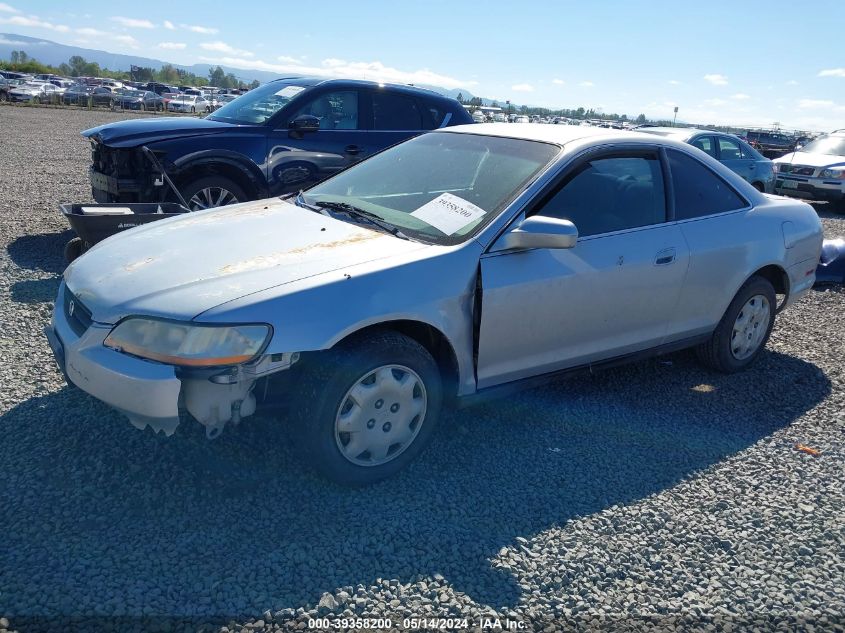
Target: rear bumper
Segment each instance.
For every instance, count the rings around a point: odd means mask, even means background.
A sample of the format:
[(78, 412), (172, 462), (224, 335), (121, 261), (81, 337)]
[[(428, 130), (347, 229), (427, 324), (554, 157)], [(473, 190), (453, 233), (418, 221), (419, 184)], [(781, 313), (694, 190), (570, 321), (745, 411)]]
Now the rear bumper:
[(45, 334), (59, 366), (68, 382), (125, 414), (136, 427), (143, 428), (149, 425), (156, 431), (161, 430), (170, 435), (179, 423), (179, 411), (178, 407), (181, 384), (172, 366), (142, 360), (109, 349), (102, 344), (113, 326), (93, 322), (79, 337), (73, 330), (64, 312), (66, 286), (62, 282), (58, 295), (51, 325), (45, 328)]
[(783, 308), (788, 307), (798, 301), (809, 292), (815, 282), (816, 277), (815, 274), (818, 263), (818, 259), (809, 259), (789, 267), (787, 271), (790, 283), (790, 291)]

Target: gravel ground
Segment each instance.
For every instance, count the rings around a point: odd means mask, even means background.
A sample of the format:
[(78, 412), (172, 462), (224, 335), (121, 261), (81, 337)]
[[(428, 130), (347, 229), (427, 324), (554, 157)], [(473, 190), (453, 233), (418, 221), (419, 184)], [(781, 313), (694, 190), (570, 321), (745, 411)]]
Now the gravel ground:
[[(78, 131), (128, 115), (0, 106), (0, 433), (0, 630), (150, 630), (260, 631), (306, 629), (314, 616), (390, 618), (393, 630), (436, 628), (441, 622), (403, 622), (403, 618), (452, 617), (476, 630), (486, 623), (535, 629), (672, 630), (842, 630), (845, 623), (845, 293), (841, 287), (814, 292), (779, 318), (767, 351), (752, 370), (731, 378), (706, 372), (687, 352), (521, 393), (515, 397), (448, 414), (432, 446), (411, 468), (392, 480), (364, 490), (341, 490), (302, 470), (289, 444), (284, 419), (254, 418), (208, 443), (200, 429), (183, 425), (170, 440), (137, 431), (107, 407), (64, 385), (40, 330), (47, 323), (62, 269), (62, 245), (71, 236), (57, 209), (58, 202), (90, 200), (86, 174), (90, 153)], [(820, 208), (828, 237), (845, 236), (845, 220)], [(796, 449), (799, 443), (821, 451), (816, 457)], [(349, 620), (346, 629), (368, 624)]]

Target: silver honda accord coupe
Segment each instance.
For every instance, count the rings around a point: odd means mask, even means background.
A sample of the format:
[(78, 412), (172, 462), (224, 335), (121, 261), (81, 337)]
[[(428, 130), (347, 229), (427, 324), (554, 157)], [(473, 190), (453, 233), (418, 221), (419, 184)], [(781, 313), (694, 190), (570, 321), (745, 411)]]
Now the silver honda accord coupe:
[(680, 141), (651, 135), (586, 127), (482, 124), (439, 130), (399, 144), (299, 194), (203, 211), (138, 227), (103, 241), (66, 269), (47, 336), (67, 381), (124, 413), (135, 426), (171, 434), (181, 420), (195, 419), (211, 438), (270, 403), (284, 403), (307, 462), (331, 479), (355, 486), (393, 475), (420, 454), (433, 435), (442, 407), (547, 377), (694, 346), (706, 366), (725, 373), (747, 369), (765, 346), (777, 314), (811, 289), (822, 244), (822, 228), (816, 213), (804, 202), (764, 194), (713, 158)]

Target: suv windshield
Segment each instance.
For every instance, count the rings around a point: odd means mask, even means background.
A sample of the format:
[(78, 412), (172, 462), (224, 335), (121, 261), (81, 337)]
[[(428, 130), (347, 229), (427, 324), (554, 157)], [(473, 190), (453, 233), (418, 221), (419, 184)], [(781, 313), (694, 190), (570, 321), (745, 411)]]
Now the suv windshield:
[(423, 135), (388, 149), (322, 183), (306, 191), (303, 197), (307, 204), (344, 203), (365, 211), (398, 228), (409, 237), (440, 244), (454, 244), (462, 242), (496, 217), (507, 205), (560, 151), (560, 146), (535, 141), (461, 133), (436, 132)]
[(230, 102), (219, 109), (212, 115), (206, 118), (230, 123), (251, 124), (262, 124), (266, 122), (290, 101), (309, 88), (288, 82), (272, 82), (247, 92), (234, 101)]
[(841, 156), (845, 156), (845, 137), (826, 136), (815, 140), (801, 148), (801, 152)]

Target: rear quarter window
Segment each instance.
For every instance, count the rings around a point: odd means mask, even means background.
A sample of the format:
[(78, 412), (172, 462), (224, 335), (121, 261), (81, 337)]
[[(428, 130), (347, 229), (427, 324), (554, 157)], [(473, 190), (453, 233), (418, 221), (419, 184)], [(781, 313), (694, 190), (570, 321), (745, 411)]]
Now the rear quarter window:
[(673, 150), (667, 150), (675, 200), (675, 220), (683, 220), (742, 209), (748, 206), (746, 201), (741, 197), (721, 178), (697, 160), (683, 153)]

